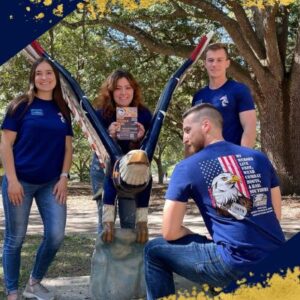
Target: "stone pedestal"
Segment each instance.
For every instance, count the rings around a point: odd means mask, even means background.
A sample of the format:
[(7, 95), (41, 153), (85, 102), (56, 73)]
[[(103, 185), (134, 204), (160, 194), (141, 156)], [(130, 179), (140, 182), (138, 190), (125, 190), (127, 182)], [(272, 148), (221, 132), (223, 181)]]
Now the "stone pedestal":
[(136, 238), (136, 234), (134, 230), (130, 229), (126, 229), (116, 228), (115, 233), (115, 238), (113, 243), (109, 244), (104, 243), (100, 237), (97, 238), (96, 244), (96, 248), (93, 254), (91, 266), (90, 291), (93, 300), (121, 300), (142, 299), (146, 297), (146, 291), (144, 275), (143, 254), (144, 245), (140, 245), (135, 242)]

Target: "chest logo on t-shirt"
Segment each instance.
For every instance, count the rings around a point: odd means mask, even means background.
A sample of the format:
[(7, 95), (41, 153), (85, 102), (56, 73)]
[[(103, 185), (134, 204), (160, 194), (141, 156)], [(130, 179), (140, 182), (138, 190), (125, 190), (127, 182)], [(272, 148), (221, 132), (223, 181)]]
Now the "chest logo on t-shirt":
[(60, 111), (58, 114), (62, 123), (66, 123), (66, 121), (62, 113)]
[(229, 102), (228, 97), (227, 99), (227, 95), (222, 96), (220, 99), (219, 99), (221, 103), (222, 107), (224, 107), (228, 106)]
[(43, 116), (44, 114), (43, 110), (41, 109), (30, 109), (30, 114), (33, 116)]

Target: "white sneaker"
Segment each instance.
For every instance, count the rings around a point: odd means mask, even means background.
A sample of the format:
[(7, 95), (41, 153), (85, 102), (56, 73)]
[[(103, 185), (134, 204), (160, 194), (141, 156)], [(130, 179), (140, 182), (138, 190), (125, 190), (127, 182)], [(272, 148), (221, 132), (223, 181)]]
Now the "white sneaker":
[(23, 293), (23, 296), (26, 298), (35, 298), (38, 300), (53, 300), (55, 299), (55, 295), (40, 283), (39, 282), (32, 285), (31, 286), (28, 282), (25, 289)]

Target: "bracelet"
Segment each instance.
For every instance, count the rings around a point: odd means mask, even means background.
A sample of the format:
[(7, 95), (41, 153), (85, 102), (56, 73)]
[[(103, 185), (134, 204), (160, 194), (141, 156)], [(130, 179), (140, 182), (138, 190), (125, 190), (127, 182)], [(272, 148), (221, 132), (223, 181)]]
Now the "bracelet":
[(65, 172), (62, 172), (60, 175), (60, 177), (64, 177), (69, 178), (69, 173)]

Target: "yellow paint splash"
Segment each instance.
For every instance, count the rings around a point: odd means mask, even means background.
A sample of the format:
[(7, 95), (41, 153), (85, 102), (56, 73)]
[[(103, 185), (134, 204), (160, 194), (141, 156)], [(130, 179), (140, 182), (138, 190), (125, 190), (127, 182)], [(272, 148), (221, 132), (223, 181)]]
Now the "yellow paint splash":
[(53, 9), (53, 13), (55, 16), (62, 17), (63, 15), (63, 4), (58, 5), (56, 8)]
[(46, 6), (48, 6), (52, 5), (52, 0), (44, 0), (43, 4)]
[(34, 17), (34, 18), (38, 20), (44, 18), (45, 16), (46, 15), (42, 12), (40, 13)]
[(261, 9), (264, 9), (269, 6), (273, 6), (276, 4), (282, 5), (283, 6), (287, 6), (295, 2), (295, 0), (243, 0), (244, 4), (244, 6), (249, 7), (257, 7)]
[[(248, 287), (245, 280), (240, 281), (241, 286), (237, 290), (236, 292), (230, 294), (220, 293), (218, 296), (210, 298), (209, 299), (222, 300), (259, 300), (263, 299), (282, 300), (293, 300), (298, 299), (300, 292), (300, 267), (295, 267), (294, 271), (288, 270), (285, 277), (280, 276), (279, 274), (275, 274), (267, 280), (267, 286), (263, 288), (261, 284), (252, 287)], [(207, 300), (208, 298), (205, 294), (205, 290), (207, 290), (207, 286), (204, 286), (204, 290), (200, 292), (194, 287), (191, 292), (187, 291), (180, 291), (176, 293), (179, 295), (171, 295), (166, 297), (160, 299), (167, 300)]]
[(109, 7), (108, 4), (113, 5), (121, 5), (127, 10), (135, 10), (139, 9), (148, 8), (154, 4), (166, 2), (168, 0), (141, 0), (138, 2), (134, 0), (96, 0), (97, 3), (96, 8), (97, 12), (101, 14), (107, 11), (108, 7)]
[(79, 10), (83, 10), (84, 6), (84, 4), (82, 3), (78, 3), (77, 6), (78, 11)]
[(28, 13), (31, 9), (28, 5), (26, 8), (26, 11), (28, 11)]

